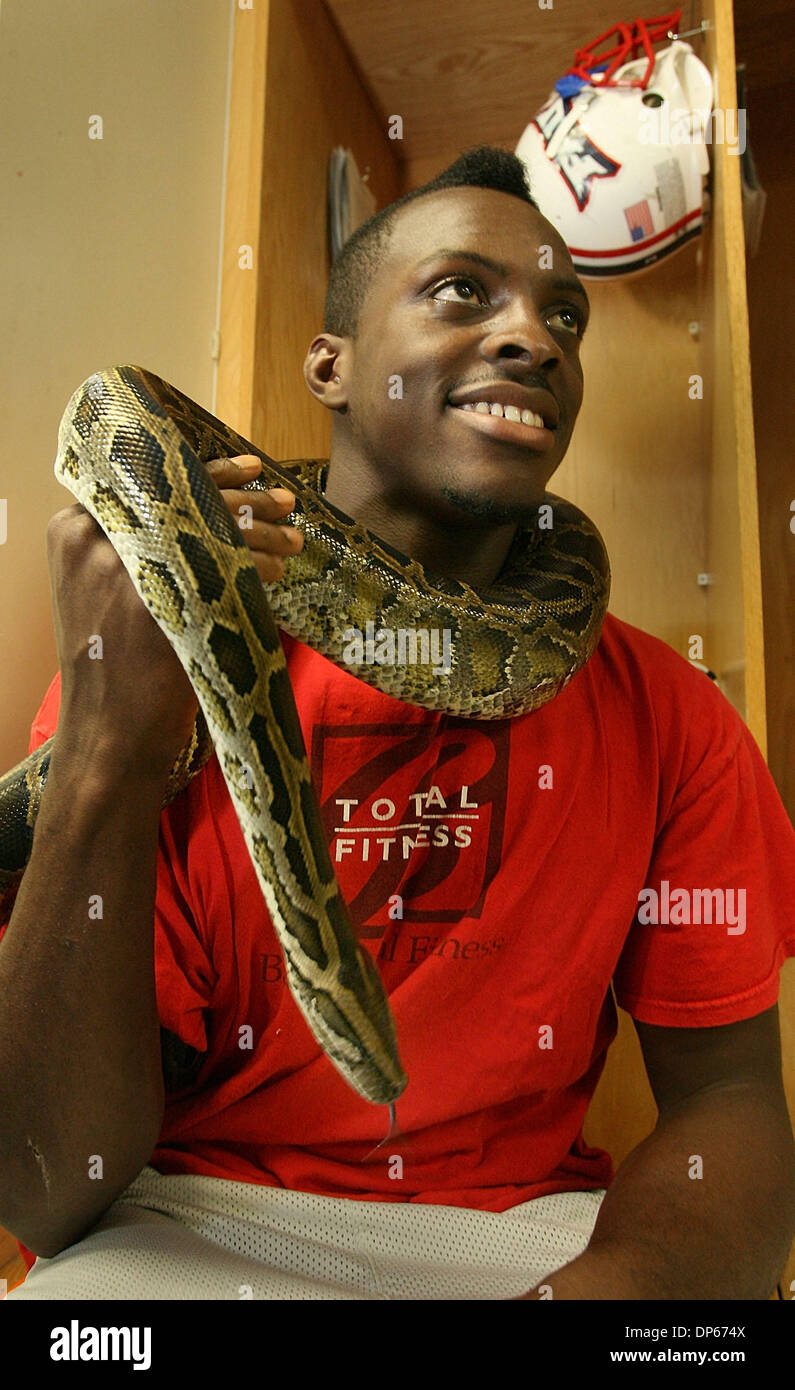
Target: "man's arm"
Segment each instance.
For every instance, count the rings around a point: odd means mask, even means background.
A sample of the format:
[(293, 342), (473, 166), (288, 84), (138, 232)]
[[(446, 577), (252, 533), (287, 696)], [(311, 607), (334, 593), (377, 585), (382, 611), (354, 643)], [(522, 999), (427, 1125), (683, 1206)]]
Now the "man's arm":
[[(193, 725), (197, 701), (176, 656), (139, 599), (122, 564), (95, 522), (77, 505), (58, 513), (48, 526), (48, 555), (62, 689), (59, 718), (30, 858), (0, 950), (0, 1221), (34, 1253), (51, 1257), (86, 1231), (149, 1159), (161, 1126), (164, 1103), (154, 965), (154, 910), (159, 817), (171, 767)], [(102, 636), (101, 656), (91, 658), (89, 634)]]
[[(62, 691), (57, 732), (28, 864), (0, 951), (0, 1222), (36, 1254), (50, 1258), (83, 1235), (149, 1160), (162, 1126), (164, 1095), (154, 964), (154, 921), (158, 826), (170, 770), (192, 728), (198, 702), (175, 654), (138, 597), (115, 551), (82, 507), (73, 506), (55, 515), (48, 529), (49, 562)], [(262, 579), (280, 578), (287, 556), (301, 548), (278, 520), (292, 508), (294, 497), (284, 489), (247, 495), (234, 488), (257, 474), (260, 464), (243, 474), (232, 459), (207, 464), (231, 511), (249, 499), (256, 521), (244, 534)], [(100, 658), (89, 656), (89, 634), (104, 637)]]
[[(91, 1226), (148, 1161), (162, 1125), (164, 1098), (155, 989), (153, 925), (158, 824), (167, 778), (138, 779), (115, 775), (111, 763), (91, 758), (96, 749), (76, 748), (62, 738), (55, 749), (35, 831), (33, 850), (0, 952), (0, 1221), (34, 1253), (51, 1258)], [(92, 894), (101, 897), (101, 918), (91, 919)]]
[(659, 1115), (656, 1130), (625, 1159), (605, 1196), (588, 1246), (581, 1256), (540, 1283), (525, 1298), (579, 1299), (763, 1300), (771, 1296), (786, 1261), (795, 1231), (795, 1148), (782, 1082), (777, 1006), (755, 1017), (723, 1027), (696, 1029), (663, 1028), (635, 1022)]

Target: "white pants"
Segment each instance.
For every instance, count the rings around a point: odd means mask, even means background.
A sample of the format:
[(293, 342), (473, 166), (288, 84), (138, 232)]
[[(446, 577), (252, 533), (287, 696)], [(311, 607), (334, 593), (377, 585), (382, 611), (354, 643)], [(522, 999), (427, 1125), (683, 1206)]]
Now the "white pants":
[(50, 1259), (38, 1258), (24, 1283), (8, 1295), (8, 1299), (53, 1300), (500, 1300), (524, 1293), (586, 1249), (605, 1190), (563, 1193), (533, 1199), (501, 1214), (454, 1207), (335, 1198), (203, 1176), (164, 1176), (148, 1165), (84, 1238)]

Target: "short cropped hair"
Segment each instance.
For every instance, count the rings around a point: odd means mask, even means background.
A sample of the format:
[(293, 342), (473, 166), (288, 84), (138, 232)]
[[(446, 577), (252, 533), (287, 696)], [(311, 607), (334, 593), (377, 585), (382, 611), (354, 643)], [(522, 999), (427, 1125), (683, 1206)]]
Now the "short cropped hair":
[(366, 220), (346, 241), (331, 269), (324, 311), (324, 331), (340, 336), (355, 338), (361, 311), (371, 282), (386, 254), (397, 215), (404, 206), (418, 198), (454, 187), (482, 187), (518, 197), (540, 212), (530, 192), (525, 165), (516, 155), (495, 147), (481, 146), (465, 152), (431, 181), (403, 196)]

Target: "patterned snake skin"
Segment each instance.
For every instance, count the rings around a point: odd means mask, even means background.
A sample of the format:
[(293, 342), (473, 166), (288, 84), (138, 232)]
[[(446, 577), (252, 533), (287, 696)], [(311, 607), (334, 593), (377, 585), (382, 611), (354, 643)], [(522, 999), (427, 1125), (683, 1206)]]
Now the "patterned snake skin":
[[(572, 505), (547, 493), (548, 518), (519, 531), (498, 580), (482, 595), (462, 583), (432, 575), (324, 501), (325, 462), (316, 460), (279, 464), (161, 379), (135, 366), (121, 366), (93, 375), (72, 395), (61, 422), (55, 473), (110, 538), (144, 604), (168, 637), (190, 679), (201, 706), (192, 738), (172, 770), (164, 805), (175, 797), (216, 751), (282, 949), (290, 989), (317, 1041), (354, 1090), (374, 1104), (392, 1103), (406, 1087), (392, 1017), (374, 962), (358, 944), (332, 868), (277, 626), (360, 678), (404, 702), (469, 718), (510, 718), (552, 699), (588, 660), (597, 644), (609, 597), (610, 571), (603, 543), (594, 525)], [(296, 507), (287, 521), (305, 532), (305, 548), (291, 558), (279, 583), (263, 585), (240, 529), (204, 466), (209, 460), (251, 453), (263, 461), (262, 473), (244, 491), (286, 486), (296, 494)], [(0, 780), (0, 907), (7, 909), (27, 864), (53, 739)], [(375, 629), (448, 630), (450, 665), (351, 663), (350, 628), (365, 632), (370, 621)], [(166, 1085), (187, 1085), (201, 1056), (162, 1029)]]

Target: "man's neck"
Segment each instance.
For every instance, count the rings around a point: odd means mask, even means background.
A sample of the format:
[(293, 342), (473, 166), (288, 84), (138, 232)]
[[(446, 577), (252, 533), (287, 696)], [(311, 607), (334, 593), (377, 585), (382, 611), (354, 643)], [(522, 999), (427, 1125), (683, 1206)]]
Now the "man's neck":
[(476, 590), (484, 590), (492, 584), (503, 566), (516, 532), (515, 524), (496, 525), (481, 518), (458, 515), (454, 520), (431, 517), (419, 510), (411, 500), (388, 496), (383, 486), (359, 469), (351, 471), (341, 467), (335, 455), (326, 485), (325, 496), (332, 505), (364, 526), (376, 536), (417, 562), (430, 572), (466, 583)]

